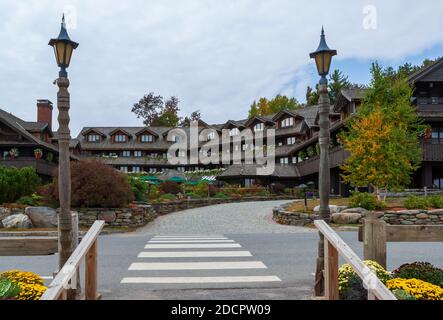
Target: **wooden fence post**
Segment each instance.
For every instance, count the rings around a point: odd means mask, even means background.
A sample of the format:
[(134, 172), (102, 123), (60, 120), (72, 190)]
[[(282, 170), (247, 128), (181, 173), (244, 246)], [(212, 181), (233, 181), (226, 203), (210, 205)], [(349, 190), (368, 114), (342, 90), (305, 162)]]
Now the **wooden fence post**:
[(385, 268), (387, 263), (386, 254), (386, 222), (379, 219), (381, 214), (376, 212), (370, 212), (364, 220), (363, 218), (363, 232), (364, 254), (364, 260), (372, 260), (377, 262)]
[(338, 272), (339, 257), (338, 252), (334, 246), (325, 238), (324, 247), (325, 245), (325, 250), (324, 254), (325, 258), (325, 275), (324, 273), (325, 279), (325, 296), (326, 300), (339, 300)]
[(96, 239), (86, 255), (85, 262), (86, 266), (85, 267), (85, 300), (97, 300), (97, 241)]

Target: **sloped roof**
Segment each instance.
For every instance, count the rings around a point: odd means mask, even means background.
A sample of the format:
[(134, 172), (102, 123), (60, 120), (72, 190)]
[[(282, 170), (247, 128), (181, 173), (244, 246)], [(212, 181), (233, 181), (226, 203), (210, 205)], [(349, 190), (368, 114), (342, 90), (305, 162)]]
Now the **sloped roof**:
[(416, 72), (410, 76), (408, 77), (408, 81), (413, 84), (414, 83), (420, 80), (424, 77), (443, 66), (443, 57), (438, 59), (437, 60), (426, 67)]
[[(246, 165), (248, 164), (243, 164), (239, 165), (232, 165), (227, 168), (224, 172), (217, 177), (217, 179), (222, 180), (227, 178), (246, 177), (269, 176), (267, 175), (260, 175), (258, 170), (261, 166), (254, 164)], [(275, 165), (274, 172), (269, 177), (286, 178), (296, 178), (300, 177), (300, 173), (297, 167), (292, 165)]]

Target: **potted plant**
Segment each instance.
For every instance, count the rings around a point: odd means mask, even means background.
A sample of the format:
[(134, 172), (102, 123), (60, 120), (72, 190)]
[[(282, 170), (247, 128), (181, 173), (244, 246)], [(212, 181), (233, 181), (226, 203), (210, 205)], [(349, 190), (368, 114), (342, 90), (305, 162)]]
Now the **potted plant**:
[(17, 148), (12, 148), (9, 152), (9, 154), (13, 160), (19, 156), (19, 152)]
[(35, 149), (34, 152), (35, 157), (37, 160), (42, 159), (43, 155), (43, 150), (39, 148), (37, 149)]
[(52, 163), (54, 161), (54, 157), (53, 153), (49, 152), (46, 157), (46, 160), (50, 163)]

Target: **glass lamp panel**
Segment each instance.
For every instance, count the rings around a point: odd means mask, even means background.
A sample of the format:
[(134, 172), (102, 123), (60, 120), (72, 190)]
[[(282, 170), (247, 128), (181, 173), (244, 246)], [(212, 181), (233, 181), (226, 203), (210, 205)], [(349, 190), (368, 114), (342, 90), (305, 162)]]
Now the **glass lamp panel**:
[(316, 65), (319, 75), (323, 75), (324, 70), (323, 55), (322, 53), (318, 53), (317, 55), (316, 53), (315, 59)]
[(60, 65), (59, 57), (57, 51), (57, 47), (55, 44), (53, 47), (56, 60), (58, 66), (59, 65)]
[(66, 43), (66, 47), (65, 60), (65, 65), (68, 66), (70, 65), (71, 56), (72, 56), (73, 47), (71, 43)]
[(65, 43), (61, 41), (58, 41), (55, 45), (57, 57), (57, 61), (59, 65), (59, 66), (64, 65), (65, 57)]
[(325, 75), (329, 73), (332, 57), (331, 53), (329, 52), (325, 52), (321, 54), (323, 55), (324, 71), (323, 69)]

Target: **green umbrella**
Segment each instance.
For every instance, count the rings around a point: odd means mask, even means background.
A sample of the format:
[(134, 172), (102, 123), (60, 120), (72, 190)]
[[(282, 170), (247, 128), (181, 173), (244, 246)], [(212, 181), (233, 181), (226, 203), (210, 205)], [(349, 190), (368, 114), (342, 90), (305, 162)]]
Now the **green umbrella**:
[(159, 177), (153, 176), (144, 176), (140, 178), (140, 180), (150, 182), (157, 182), (155, 183), (161, 182), (161, 179), (157, 178)]
[(166, 180), (169, 181), (170, 181), (178, 183), (183, 183), (187, 181), (187, 180), (181, 177), (177, 177), (176, 176), (172, 177)]
[(193, 181), (187, 181), (186, 184), (189, 185), (195, 186), (196, 185), (200, 182), (195, 180)]

